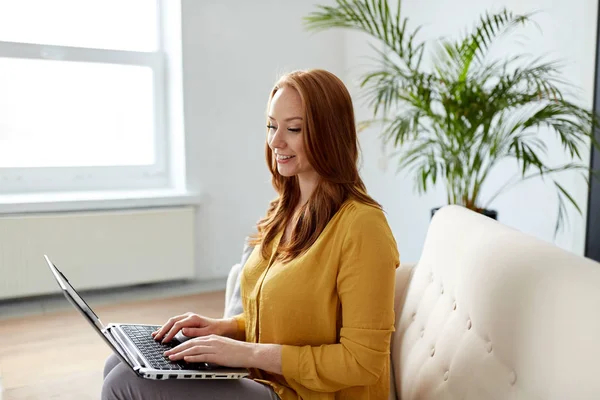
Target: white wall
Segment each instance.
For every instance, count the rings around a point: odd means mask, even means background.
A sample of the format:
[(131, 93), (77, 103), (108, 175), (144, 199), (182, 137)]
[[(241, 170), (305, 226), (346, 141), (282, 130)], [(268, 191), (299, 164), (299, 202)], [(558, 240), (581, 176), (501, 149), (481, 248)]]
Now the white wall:
[[(408, 17), (414, 26), (423, 25), (421, 37), (428, 40), (443, 36), (455, 36), (471, 26), (485, 10), (498, 11), (503, 5), (518, 13), (541, 11), (534, 17), (542, 31), (533, 29), (520, 39), (525, 44), (521, 49), (501, 47), (500, 51), (507, 55), (522, 51), (540, 55), (547, 54), (566, 61), (565, 77), (581, 89), (581, 103), (591, 109), (593, 98), (597, 3), (591, 0), (561, 0), (550, 3), (542, 0), (506, 0), (502, 2), (490, 0), (404, 0), (402, 4), (404, 15)], [(376, 199), (383, 203), (399, 245), (402, 260), (410, 262), (418, 260), (429, 221), (430, 208), (445, 204), (445, 193), (441, 187), (419, 198), (413, 190), (412, 178), (395, 174), (395, 164), (390, 162), (387, 170), (381, 168), (383, 151), (376, 131), (370, 130), (361, 135), (364, 157), (363, 175), (369, 189)], [(588, 191), (584, 181), (575, 174), (564, 174), (559, 181), (572, 193), (584, 212), (584, 218), (569, 207), (570, 226), (554, 240), (553, 236), (557, 202), (554, 187), (549, 180), (545, 185), (541, 180), (525, 182), (499, 197), (490, 207), (499, 211), (499, 221), (547, 241), (555, 241), (558, 246), (583, 255), (585, 239), (585, 216)], [(346, 61), (349, 81), (357, 74), (348, 67), (356, 64), (367, 50), (355, 34), (349, 41)], [(489, 195), (517, 170), (511, 165), (502, 165), (491, 178), (489, 184), (483, 191), (483, 198)], [(565, 161), (560, 145), (549, 133), (547, 143), (552, 161), (557, 163)], [(369, 117), (367, 110), (359, 102), (360, 116)], [(589, 152), (585, 152), (584, 159), (589, 159)]]
[[(264, 114), (268, 92), (279, 73), (300, 68), (326, 68), (339, 75), (349, 86), (354, 97), (358, 119), (368, 118), (369, 114), (354, 83), (369, 51), (363, 36), (355, 33), (336, 31), (308, 35), (301, 25), (301, 17), (314, 9), (310, 2), (291, 0), (202, 0), (183, 0), (183, 57), (187, 171), (190, 186), (208, 194), (197, 216), (197, 272), (200, 279), (223, 276), (238, 259), (244, 237), (264, 211), (273, 194), (264, 160)], [(415, 24), (423, 24), (423, 38), (433, 38), (443, 35), (454, 35), (462, 31), (487, 9), (497, 10), (504, 4), (516, 12), (543, 10), (536, 18), (543, 33), (533, 32), (524, 51), (550, 52), (568, 62), (566, 76), (582, 89), (582, 102), (591, 108), (594, 77), (596, 5), (592, 0), (561, 0), (550, 5), (541, 0), (510, 0), (500, 4), (491, 0), (403, 0), (403, 12)], [(419, 198), (413, 190), (412, 179), (397, 174), (392, 160), (385, 169), (382, 146), (375, 130), (361, 133), (362, 159), (362, 174), (372, 195), (383, 204), (400, 248), (402, 261), (409, 262), (418, 260), (428, 225), (431, 208), (444, 204), (445, 194), (441, 188)], [(555, 193), (551, 186), (532, 181), (521, 185), (500, 197), (491, 207), (498, 210), (501, 222), (546, 240), (552, 241), (556, 207)], [(569, 229), (557, 238), (556, 244), (579, 254), (583, 254), (585, 219), (571, 211)], [(587, 190), (581, 181), (566, 177), (562, 180), (585, 210)], [(509, 166), (502, 166), (482, 195), (488, 194), (515, 171)], [(561, 152), (555, 141), (549, 140), (550, 153), (559, 161)]]
[(343, 32), (327, 33), (316, 36), (305, 33), (300, 18), (312, 9), (310, 3), (292, 0), (182, 0), (184, 90), (187, 170), (190, 187), (207, 193), (206, 201), (200, 206), (197, 218), (197, 272), (200, 279), (226, 275), (232, 265), (239, 261), (245, 236), (250, 233), (256, 222), (265, 212), (269, 201), (274, 195), (264, 157), (265, 113), (268, 94), (280, 73), (303, 68), (324, 68), (341, 74), (344, 62)]

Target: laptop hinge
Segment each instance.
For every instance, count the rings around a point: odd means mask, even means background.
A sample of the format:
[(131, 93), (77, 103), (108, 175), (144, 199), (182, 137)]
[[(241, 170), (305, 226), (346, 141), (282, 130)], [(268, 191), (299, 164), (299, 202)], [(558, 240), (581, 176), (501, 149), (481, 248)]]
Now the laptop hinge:
[(110, 326), (106, 328), (106, 335), (109, 340), (117, 343), (115, 346), (118, 350), (122, 350), (121, 353), (123, 357), (127, 359), (132, 367), (135, 371), (139, 370), (142, 366), (140, 360), (136, 355), (132, 353), (128, 347), (124, 342), (120, 336), (119, 330), (114, 326)]

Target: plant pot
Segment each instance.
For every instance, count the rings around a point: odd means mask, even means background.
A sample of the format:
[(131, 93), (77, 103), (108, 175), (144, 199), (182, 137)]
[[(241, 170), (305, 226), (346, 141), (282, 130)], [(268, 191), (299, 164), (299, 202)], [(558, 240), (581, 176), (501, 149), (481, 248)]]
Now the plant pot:
[[(496, 210), (492, 210), (482, 209), (483, 210), (479, 210), (478, 212), (483, 215), (491, 218), (495, 220), (497, 220), (497, 216), (498, 214)], [(443, 207), (436, 207), (431, 210), (431, 217), (433, 217), (436, 212)]]

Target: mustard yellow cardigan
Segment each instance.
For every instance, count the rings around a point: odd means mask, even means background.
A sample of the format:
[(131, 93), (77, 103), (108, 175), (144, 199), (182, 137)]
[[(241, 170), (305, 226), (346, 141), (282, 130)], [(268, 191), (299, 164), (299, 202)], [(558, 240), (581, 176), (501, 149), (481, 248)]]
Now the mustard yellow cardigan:
[[(292, 261), (285, 264), (262, 258), (258, 245), (245, 264), (241, 277), (241, 294), (244, 312), (236, 317), (240, 338), (249, 342), (282, 344), (282, 376), (255, 369), (250, 372), (252, 378), (270, 385), (283, 400), (300, 399), (378, 399), (387, 400), (389, 391), (390, 345), (391, 335), (394, 330), (394, 299), (395, 269), (400, 265), (397, 245), (382, 210), (349, 199), (341, 207), (309, 250)], [(271, 246), (271, 256), (278, 245), (283, 232), (279, 232)]]

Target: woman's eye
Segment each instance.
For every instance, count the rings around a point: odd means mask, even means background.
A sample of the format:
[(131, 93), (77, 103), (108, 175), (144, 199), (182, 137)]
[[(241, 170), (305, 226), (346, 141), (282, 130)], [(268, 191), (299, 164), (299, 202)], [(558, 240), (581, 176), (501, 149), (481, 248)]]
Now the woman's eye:
[(301, 128), (288, 128), (289, 131), (297, 133), (301, 131)]
[(267, 125), (267, 128), (270, 129), (276, 130), (278, 128), (272, 125)]

